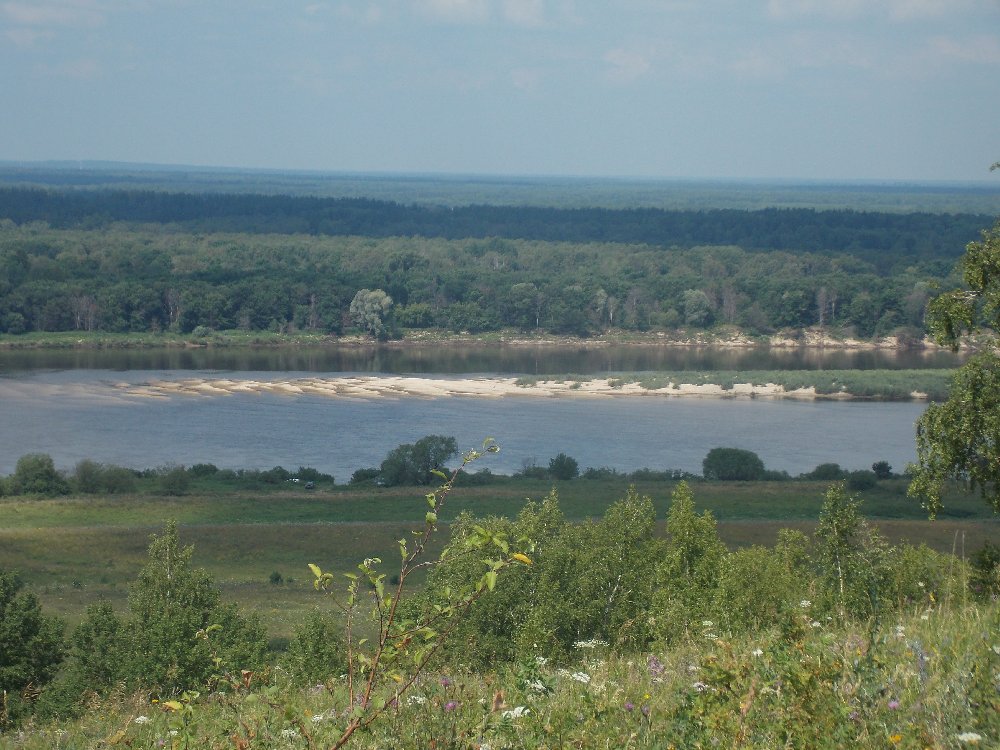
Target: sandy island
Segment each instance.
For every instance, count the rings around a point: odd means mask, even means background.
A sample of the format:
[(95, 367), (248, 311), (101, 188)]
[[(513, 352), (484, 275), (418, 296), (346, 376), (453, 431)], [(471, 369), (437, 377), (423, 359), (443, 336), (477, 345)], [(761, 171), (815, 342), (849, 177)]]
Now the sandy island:
[[(327, 378), (309, 377), (274, 381), (195, 378), (115, 384), (119, 390), (128, 395), (155, 398), (183, 395), (202, 396), (221, 396), (240, 393), (323, 396), (337, 398), (370, 399), (413, 397), (424, 398), (462, 397), (497, 398), (516, 396), (555, 397), (615, 397), (632, 396), (661, 397), (747, 397), (798, 398), (813, 399), (818, 397), (814, 387), (786, 391), (782, 385), (735, 384), (730, 390), (711, 384), (670, 384), (663, 388), (647, 389), (636, 383), (612, 385), (613, 379), (569, 380), (548, 380), (519, 385), (516, 378), (434, 378), (391, 376), (364, 376)], [(821, 398), (850, 398), (850, 394), (837, 394)]]

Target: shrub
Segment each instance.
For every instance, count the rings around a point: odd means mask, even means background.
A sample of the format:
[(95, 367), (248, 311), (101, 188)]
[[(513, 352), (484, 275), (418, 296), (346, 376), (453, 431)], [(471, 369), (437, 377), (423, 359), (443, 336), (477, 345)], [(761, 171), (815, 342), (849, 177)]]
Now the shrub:
[(974, 553), (971, 559), (971, 574), (969, 584), (971, 589), (977, 597), (987, 601), (1000, 595), (1000, 546), (987, 541), (984, 546)]
[(871, 468), (878, 480), (882, 480), (891, 479), (893, 475), (891, 466), (886, 460), (882, 460), (873, 463)]
[(825, 463), (819, 465), (809, 472), (802, 475), (804, 479), (823, 481), (837, 481), (844, 478), (848, 473), (836, 463)]
[(725, 556), (721, 565), (715, 607), (721, 625), (729, 631), (754, 631), (777, 625), (785, 629), (792, 627), (797, 604), (806, 597), (808, 573), (804, 568), (794, 564), (778, 550), (755, 546), (738, 550)]
[(10, 493), (16, 495), (32, 494), (37, 495), (54, 495), (67, 494), (70, 490), (69, 484), (55, 469), (53, 459), (48, 454), (34, 453), (25, 455), (18, 459), (14, 473), (9, 481)]
[(433, 482), (435, 478), (432, 472), (442, 470), (446, 462), (458, 452), (456, 438), (437, 435), (428, 435), (413, 444), (403, 444), (392, 450), (380, 466), (380, 477), (386, 486), (411, 485), (426, 485)]
[(603, 467), (597, 468), (589, 467), (581, 474), (582, 478), (590, 480), (604, 480), (617, 478), (621, 476), (617, 470), (609, 467)]
[(728, 481), (755, 481), (763, 478), (765, 471), (764, 462), (752, 451), (736, 448), (720, 448), (711, 449), (703, 461), (703, 474), (706, 479)]
[(79, 462), (74, 469), (72, 485), (77, 492), (85, 494), (95, 494), (105, 492), (111, 494), (121, 493), (134, 491), (136, 484), (136, 476), (134, 472), (126, 468), (112, 465), (105, 465), (86, 459)]
[(303, 620), (294, 626), (293, 635), (289, 643), (285, 658), (286, 667), (293, 677), (303, 683), (311, 685), (322, 683), (344, 672), (347, 667), (344, 645), (339, 626), (329, 615), (315, 609), (307, 614)]
[(847, 480), (847, 488), (853, 491), (862, 491), (870, 489), (876, 486), (878, 480), (876, 474), (872, 471), (860, 470), (849, 473)]
[(555, 479), (560, 480), (571, 480), (577, 477), (579, 473), (579, 467), (577, 461), (564, 453), (560, 453), (549, 461), (548, 473)]
[(61, 620), (43, 615), (40, 605), (35, 595), (25, 590), (23, 582), (15, 573), (0, 571), (0, 698), (6, 693), (7, 704), (0, 714), (0, 729), (3, 729), (4, 713), (8, 723), (15, 723), (30, 710), (20, 695), (23, 688), (31, 686), (37, 689), (51, 680), (64, 656), (63, 639), (64, 626)]
[(667, 641), (675, 640), (687, 632), (694, 623), (705, 620), (711, 615), (722, 564), (728, 550), (718, 537), (715, 519), (707, 509), (701, 516), (696, 514), (693, 495), (686, 482), (681, 482), (672, 494), (672, 502), (667, 519), (668, 543), (665, 554), (656, 573), (657, 588), (652, 597), (657, 636)]
[(166, 467), (160, 471), (159, 482), (159, 486), (162, 493), (171, 496), (180, 496), (185, 494), (189, 488), (191, 480), (189, 475), (183, 466)]
[(380, 472), (378, 468), (371, 467), (369, 468), (363, 468), (355, 470), (350, 477), (349, 484), (360, 484), (368, 482), (374, 482), (378, 477)]
[(218, 473), (218, 467), (210, 463), (197, 463), (188, 468), (188, 472), (192, 477), (199, 478), (203, 478), (212, 476)]
[(180, 547), (176, 523), (170, 522), (161, 536), (154, 536), (149, 548), (149, 559), (129, 593), (130, 616), (124, 630), (123, 673), (129, 684), (165, 693), (204, 685), (220, 667), (255, 669), (263, 664), (267, 645), (266, 636), (256, 619), (244, 618), (231, 606), (221, 604), (219, 592), (211, 578), (204, 570), (191, 568), (193, 547)]
[(327, 482), (331, 484), (335, 484), (334, 476), (320, 471), (314, 468), (300, 466), (295, 476), (301, 480), (307, 482)]

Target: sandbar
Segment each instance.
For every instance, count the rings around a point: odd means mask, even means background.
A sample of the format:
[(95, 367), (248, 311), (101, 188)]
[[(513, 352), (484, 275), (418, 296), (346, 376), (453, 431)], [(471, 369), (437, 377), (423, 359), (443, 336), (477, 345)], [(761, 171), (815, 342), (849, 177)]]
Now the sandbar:
[[(236, 394), (270, 394), (292, 396), (304, 395), (356, 399), (440, 398), (455, 397), (499, 399), (507, 397), (576, 398), (668, 397), (755, 398), (761, 397), (811, 399), (819, 397), (813, 387), (788, 390), (777, 384), (735, 384), (726, 390), (721, 385), (672, 383), (660, 388), (646, 388), (638, 383), (619, 384), (612, 378), (596, 378), (588, 380), (538, 380), (525, 385), (512, 377), (437, 378), (404, 376), (353, 376), (349, 377), (310, 377), (276, 380), (245, 380), (201, 378), (165, 379), (133, 384), (120, 382), (115, 386), (124, 394), (146, 398), (181, 396), (215, 397)], [(850, 394), (834, 394), (839, 398), (850, 398)]]

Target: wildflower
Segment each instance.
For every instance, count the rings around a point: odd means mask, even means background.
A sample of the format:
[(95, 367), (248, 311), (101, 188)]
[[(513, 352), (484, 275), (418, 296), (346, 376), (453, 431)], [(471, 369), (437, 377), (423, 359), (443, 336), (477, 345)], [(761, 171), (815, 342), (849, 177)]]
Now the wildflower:
[(691, 664), (693, 665), (688, 665), (687, 669), (689, 673), (695, 673), (699, 671), (699, 667), (696, 665)]
[(643, 705), (641, 708), (641, 712), (645, 717), (649, 717), (650, 713), (650, 709), (651, 710), (649, 705)]
[(888, 702), (887, 706), (890, 710), (894, 710), (899, 709), (900, 703), (897, 699), (893, 699)]
[(751, 652), (753, 657), (761, 657), (764, 653), (762, 649), (758, 648), (756, 648)]
[(809, 625), (813, 628), (818, 628), (822, 626), (818, 621), (812, 621)]
[(980, 734), (973, 732), (964, 732), (956, 736), (959, 742), (970, 744), (978, 744), (982, 740), (982, 736)]
[(889, 741), (893, 744), (898, 744), (902, 739), (902, 735), (897, 733), (889, 736)]
[(452, 683), (450, 679), (446, 676), (442, 676), (440, 679), (441, 686), (445, 688), (449, 687)]
[(548, 663), (548, 659), (543, 656), (536, 656), (535, 661), (538, 666), (544, 666)]
[(407, 705), (424, 705), (427, 701), (426, 697), (415, 694), (408, 696)]
[(810, 607), (812, 603), (811, 602), (811, 601), (807, 599), (804, 599), (800, 601), (800, 607), (805, 609)]
[(696, 681), (692, 686), (695, 690), (699, 692), (703, 692), (708, 689), (708, 685), (705, 683), (700, 681)]
[(289, 740), (298, 738), (298, 734), (296, 730), (290, 728), (286, 728), (281, 730), (280, 734), (283, 739)]
[(647, 658), (647, 667), (650, 675), (654, 678), (661, 678), (665, 672), (665, 668), (662, 662), (653, 654), (649, 654)]
[(587, 641), (579, 641), (574, 643), (574, 648), (579, 649), (593, 649), (602, 646), (609, 646), (609, 642), (597, 639), (592, 639)]
[(149, 723), (151, 720), (149, 717), (142, 715), (136, 717), (133, 721), (135, 724), (142, 725)]
[(523, 706), (518, 706), (512, 709), (504, 711), (502, 715), (503, 718), (512, 719), (520, 718), (529, 714), (531, 710)]
[(311, 719), (312, 723), (318, 723), (322, 722), (325, 718), (326, 717), (322, 714), (316, 714), (318, 715), (313, 715)]
[(171, 729), (170, 731), (169, 729), (168, 735), (172, 737), (176, 737), (177, 736), (179, 732), (175, 729)]
[(444, 706), (444, 711), (449, 712), (454, 711), (458, 706), (457, 702), (453, 701), (448, 701)]
[(626, 701), (623, 707), (624, 707), (625, 711), (630, 712), (634, 710), (635, 706), (631, 701)]
[(582, 672), (575, 672), (570, 675), (571, 679), (584, 684), (590, 684), (591, 678), (589, 674)]
[(527, 687), (532, 691), (538, 693), (546, 693), (548, 690), (544, 683), (540, 680), (534, 680), (526, 683)]

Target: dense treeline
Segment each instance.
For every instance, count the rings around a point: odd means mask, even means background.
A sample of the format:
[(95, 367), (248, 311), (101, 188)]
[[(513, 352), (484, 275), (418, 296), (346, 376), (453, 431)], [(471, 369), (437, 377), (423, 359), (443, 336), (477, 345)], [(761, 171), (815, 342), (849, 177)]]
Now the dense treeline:
[(292, 233), (378, 237), (415, 236), (455, 239), (496, 237), (576, 243), (609, 242), (663, 246), (734, 245), (749, 249), (779, 249), (816, 252), (851, 252), (884, 268), (899, 256), (910, 258), (957, 257), (966, 243), (977, 238), (980, 229), (990, 223), (990, 217), (972, 214), (859, 212), (854, 210), (768, 209), (749, 211), (730, 209), (695, 210), (568, 208), (533, 206), (468, 205), (447, 208), (368, 199), (246, 194), (203, 194), (132, 190), (55, 191), (32, 188), (4, 188), (0, 190), (1, 215), (19, 224), (42, 221), (59, 228), (96, 228), (115, 222), (171, 224), (189, 231), (214, 232)]
[[(474, 333), (507, 327), (560, 334), (586, 335), (611, 329), (646, 330), (734, 325), (755, 333), (817, 325), (853, 328), (857, 335), (889, 334), (903, 327), (910, 336), (922, 334), (924, 309), (933, 283), (946, 280), (954, 264), (950, 258), (919, 259), (909, 254), (887, 254), (878, 265), (851, 254), (778, 251), (752, 252), (735, 246), (673, 247), (605, 242), (572, 243), (499, 238), (451, 240), (439, 238), (193, 233), (157, 228), (60, 229), (0, 219), (0, 333), (43, 331), (175, 331), (187, 334), (225, 329), (341, 332), (357, 323), (363, 330), (392, 333), (402, 328), (436, 327)], [(358, 290), (383, 290), (393, 302), (377, 309), (387, 319), (378, 327), (351, 311)]]

